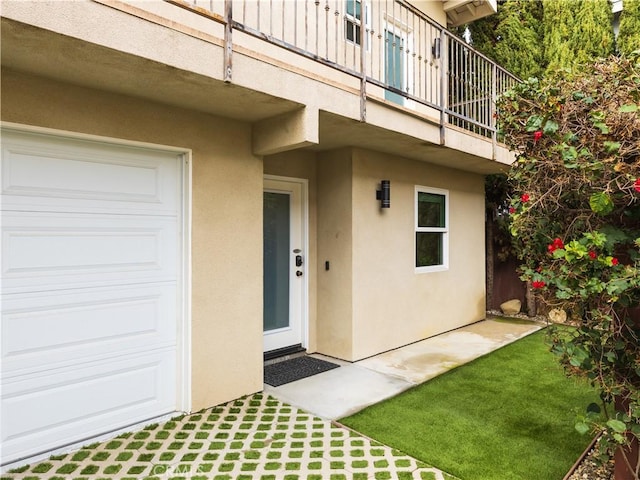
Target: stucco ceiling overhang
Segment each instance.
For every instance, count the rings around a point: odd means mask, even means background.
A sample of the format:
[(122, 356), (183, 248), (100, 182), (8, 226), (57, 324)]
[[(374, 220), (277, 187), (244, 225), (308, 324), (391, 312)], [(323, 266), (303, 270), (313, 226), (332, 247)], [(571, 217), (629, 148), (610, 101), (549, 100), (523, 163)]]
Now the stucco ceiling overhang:
[(474, 21), (497, 12), (497, 0), (443, 0), (445, 13), (447, 14), (447, 19), (449, 26), (460, 26)]

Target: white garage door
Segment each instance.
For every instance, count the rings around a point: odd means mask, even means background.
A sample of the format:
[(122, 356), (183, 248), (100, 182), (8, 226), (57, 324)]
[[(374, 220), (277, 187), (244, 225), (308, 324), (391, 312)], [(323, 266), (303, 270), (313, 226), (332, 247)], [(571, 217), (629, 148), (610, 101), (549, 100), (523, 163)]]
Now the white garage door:
[(177, 336), (181, 308), (180, 283), (181, 262), (182, 158), (179, 153), (5, 130), (2, 134), (2, 220), (1, 423), (2, 460), (4, 464), (150, 419), (176, 410)]

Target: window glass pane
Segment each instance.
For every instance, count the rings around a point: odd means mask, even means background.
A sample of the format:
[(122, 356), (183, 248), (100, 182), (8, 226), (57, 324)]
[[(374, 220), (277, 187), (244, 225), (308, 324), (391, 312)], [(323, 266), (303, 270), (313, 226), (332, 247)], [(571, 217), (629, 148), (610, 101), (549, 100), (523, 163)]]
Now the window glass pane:
[(359, 0), (346, 0), (346, 12), (348, 16), (354, 17), (359, 20), (361, 19), (361, 1)]
[(422, 192), (418, 192), (418, 227), (445, 227), (445, 196), (431, 193)]
[(443, 233), (421, 232), (416, 232), (416, 267), (439, 265), (443, 265), (443, 250), (442, 246), (443, 238)]
[(354, 25), (351, 21), (347, 20), (345, 22), (346, 37), (348, 40), (353, 42), (355, 37), (354, 32)]
[(289, 263), (290, 239), (290, 198), (288, 194), (264, 192), (263, 211), (263, 241), (264, 247), (263, 266), (264, 272), (263, 295), (264, 309), (263, 326), (265, 331), (286, 327), (289, 325), (289, 277), (290, 267)]
[(352, 22), (353, 21), (346, 20), (346, 27), (345, 25), (346, 33), (346, 39), (360, 45), (361, 27)]

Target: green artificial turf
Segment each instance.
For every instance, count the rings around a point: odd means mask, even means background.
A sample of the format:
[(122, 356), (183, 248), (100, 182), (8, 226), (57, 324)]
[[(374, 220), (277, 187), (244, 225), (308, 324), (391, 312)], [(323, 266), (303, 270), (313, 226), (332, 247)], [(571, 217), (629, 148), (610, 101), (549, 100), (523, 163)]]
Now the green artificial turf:
[(545, 332), (538, 332), (470, 363), (460, 367), (391, 399), (372, 406), (352, 416), (344, 418), (341, 422), (357, 431), (465, 480), (561, 480), (592, 439), (577, 433), (574, 427), (576, 416), (584, 411), (589, 403), (597, 400), (597, 395), (588, 385), (566, 377), (545, 343)]

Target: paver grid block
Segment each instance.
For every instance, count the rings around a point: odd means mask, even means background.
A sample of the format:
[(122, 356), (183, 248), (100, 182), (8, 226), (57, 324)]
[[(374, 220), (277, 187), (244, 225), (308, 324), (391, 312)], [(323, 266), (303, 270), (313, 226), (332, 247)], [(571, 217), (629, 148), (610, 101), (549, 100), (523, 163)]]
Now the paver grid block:
[(2, 475), (1, 480), (209, 480), (213, 479), (254, 480), (386, 480), (425, 479), (450, 480), (455, 479), (404, 454), (349, 430), (290, 406), (264, 394), (258, 393), (190, 415), (180, 415), (164, 423), (150, 425), (137, 432), (126, 433), (105, 442), (89, 445), (69, 454), (56, 456), (42, 462)]

